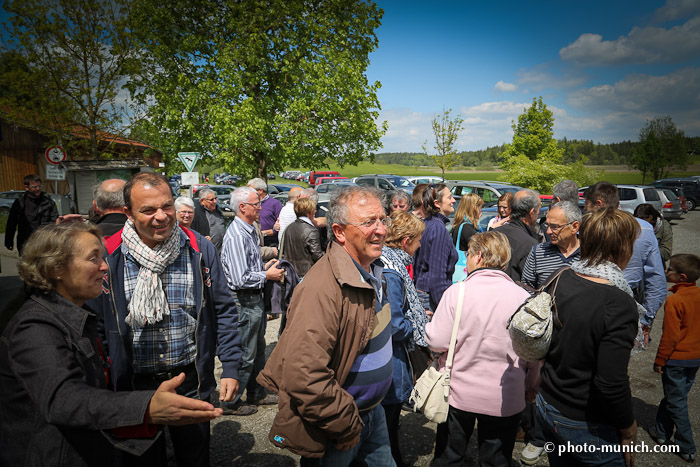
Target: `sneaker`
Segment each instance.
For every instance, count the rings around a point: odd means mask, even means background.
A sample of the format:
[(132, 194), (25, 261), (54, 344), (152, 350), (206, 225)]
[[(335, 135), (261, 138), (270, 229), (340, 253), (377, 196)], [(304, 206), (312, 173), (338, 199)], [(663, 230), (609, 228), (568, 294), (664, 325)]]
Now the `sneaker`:
[(667, 440), (659, 435), (654, 426), (649, 426), (647, 430), (648, 433), (654, 442), (655, 442), (659, 445), (663, 445), (667, 444)]
[(536, 446), (530, 443), (528, 443), (521, 453), (520, 459), (523, 464), (528, 465), (532, 465), (536, 463), (543, 452), (545, 448)]
[(222, 407), (223, 411), (223, 415), (244, 416), (248, 416), (257, 413), (258, 409), (255, 405), (248, 404), (244, 404), (239, 401), (238, 403), (231, 407)]
[(695, 453), (680, 453), (679, 451), (678, 455), (682, 458), (681, 459), (688, 463), (694, 463), (696, 457)]
[(250, 403), (256, 405), (256, 406), (265, 405), (277, 405), (279, 401), (278, 395), (274, 393), (269, 393), (271, 394), (267, 394), (264, 398), (260, 399), (252, 399), (251, 398)]

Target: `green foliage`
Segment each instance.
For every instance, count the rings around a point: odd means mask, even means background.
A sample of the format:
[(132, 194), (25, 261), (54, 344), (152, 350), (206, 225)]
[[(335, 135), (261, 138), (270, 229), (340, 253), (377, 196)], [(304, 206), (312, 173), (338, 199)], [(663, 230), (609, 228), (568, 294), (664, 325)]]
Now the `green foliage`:
[(683, 171), (688, 165), (691, 159), (686, 146), (686, 139), (683, 131), (676, 127), (670, 116), (656, 117), (646, 123), (639, 133), (640, 145), (633, 150), (630, 159), (630, 166), (642, 172), (643, 181), (647, 173), (651, 174), (653, 179), (664, 178), (672, 167)]
[(302, 165), (311, 169), (326, 167), (328, 158), (344, 165), (360, 162), (381, 146), (380, 137), (386, 130), (386, 122), (377, 127), (379, 82), (369, 83), (366, 76), (369, 55), (378, 45), (375, 31), (384, 12), (370, 1), (326, 0), (322, 1), (252, 0), (243, 2), (174, 0), (165, 8), (160, 0), (139, 0), (135, 3), (141, 43), (150, 55), (139, 81), (133, 83), (134, 95), (146, 102), (153, 99), (149, 114), (158, 133), (159, 146), (172, 158), (178, 151), (195, 150), (214, 158), (232, 172), (263, 177), (286, 166)]
[(56, 142), (68, 147), (81, 142), (60, 140), (66, 136), (76, 132), (87, 138), (87, 149), (95, 159), (98, 155), (99, 130), (117, 133), (128, 111), (119, 92), (139, 59), (129, 35), (129, 3), (125, 0), (8, 0), (3, 7), (9, 15), (3, 26), (7, 32), (0, 69), (0, 103), (7, 112), (8, 119), (36, 129)]
[(554, 120), (552, 112), (548, 110), (541, 97), (533, 99), (533, 104), (518, 117), (518, 123), (512, 125), (514, 133), (512, 144), (506, 144), (502, 157), (501, 167), (505, 173), (504, 178), (514, 184), (534, 189), (544, 193), (550, 193), (553, 186), (561, 180), (570, 179), (581, 185), (586, 185), (600, 177), (602, 173), (592, 171), (584, 166), (586, 160), (585, 156), (580, 156), (574, 161), (567, 164), (563, 163), (565, 150), (559, 146), (553, 136), (553, 130)]
[[(460, 156), (456, 153), (455, 148), (459, 133), (462, 129), (463, 119), (458, 115), (453, 118), (450, 115), (453, 109), (443, 109), (442, 114), (438, 114), (431, 122), (435, 140), (434, 148), (436, 153), (430, 156), (433, 162), (441, 169), (443, 180), (446, 171), (455, 166), (460, 160)], [(424, 152), (428, 155), (427, 141), (423, 145)]]

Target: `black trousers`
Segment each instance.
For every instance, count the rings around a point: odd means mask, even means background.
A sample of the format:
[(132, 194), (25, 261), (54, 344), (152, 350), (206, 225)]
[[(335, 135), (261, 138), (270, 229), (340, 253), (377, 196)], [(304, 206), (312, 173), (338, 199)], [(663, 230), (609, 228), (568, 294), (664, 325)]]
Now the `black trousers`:
[[(167, 426), (174, 450), (177, 467), (208, 467), (210, 463), (210, 422), (199, 423), (181, 426)], [(197, 393), (198, 382), (196, 367), (192, 364), (175, 371), (170, 375), (135, 375), (134, 384), (136, 390), (156, 389), (160, 384), (171, 376), (177, 376), (180, 370), (185, 372), (185, 380), (176, 390), (177, 394), (192, 398), (198, 398)], [(168, 463), (166, 451), (166, 438), (163, 433), (150, 449), (140, 457), (130, 456), (126, 465), (132, 467), (167, 467)]]
[(440, 459), (450, 466), (463, 466), (468, 444), (477, 420), (478, 422), (478, 436), (479, 466), (497, 466), (510, 467), (516, 434), (518, 429), (521, 413), (506, 417), (498, 417), (462, 411), (451, 406), (450, 405), (446, 424), (448, 433), (446, 447)]

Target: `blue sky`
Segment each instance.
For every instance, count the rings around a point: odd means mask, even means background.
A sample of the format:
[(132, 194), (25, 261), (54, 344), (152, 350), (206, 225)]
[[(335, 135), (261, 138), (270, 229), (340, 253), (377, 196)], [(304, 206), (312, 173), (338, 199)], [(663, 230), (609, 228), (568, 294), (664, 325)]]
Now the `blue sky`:
[(429, 121), (446, 106), (466, 120), (457, 144), (458, 150), (476, 150), (512, 141), (511, 125), (535, 97), (541, 96), (555, 116), (555, 138), (586, 139), (604, 143), (638, 139), (639, 130), (648, 119), (667, 114), (689, 136), (700, 136), (700, 0), (634, 1), (509, 0), (497, 2), (461, 1), (378, 0), (377, 4), (384, 9), (382, 25), (377, 31), (380, 46), (371, 55), (367, 75), (371, 83), (379, 80), (380, 120), (388, 122), (389, 128), (379, 152), (421, 152), (421, 145), (426, 139), (431, 147), (434, 139)]

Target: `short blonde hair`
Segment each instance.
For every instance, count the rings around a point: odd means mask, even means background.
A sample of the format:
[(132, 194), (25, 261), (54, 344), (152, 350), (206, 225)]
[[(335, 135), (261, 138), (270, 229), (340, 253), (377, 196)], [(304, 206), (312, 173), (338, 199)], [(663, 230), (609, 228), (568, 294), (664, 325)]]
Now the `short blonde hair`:
[(102, 236), (99, 227), (89, 222), (70, 222), (56, 225), (45, 225), (33, 232), (24, 247), (21, 260), (18, 266), (19, 275), (28, 287), (32, 287), (47, 292), (56, 290), (57, 278), (68, 266), (75, 255), (75, 243), (81, 233), (89, 233), (97, 237), (102, 243)]
[(507, 269), (511, 258), (511, 247), (508, 239), (503, 233), (492, 230), (484, 233), (478, 233), (472, 236), (469, 242), (468, 254), (480, 254), (482, 259), (482, 263), (481, 267), (492, 268), (497, 268), (504, 271)]
[(412, 241), (425, 230), (425, 225), (423, 221), (411, 213), (400, 211), (395, 211), (390, 215), (392, 222), (387, 231), (385, 239), (385, 243), (388, 247), (400, 249), (402, 247), (401, 243), (404, 238), (408, 238)]
[(313, 213), (315, 213), (316, 207), (316, 203), (310, 198), (297, 198), (294, 202), (294, 212), (297, 217), (308, 216)]
[(580, 241), (581, 261), (585, 261), (591, 266), (599, 265), (607, 261), (620, 265), (626, 264), (632, 256), (634, 244), (641, 231), (640, 225), (633, 216), (615, 207), (610, 207), (587, 213), (583, 217), (579, 233)]

